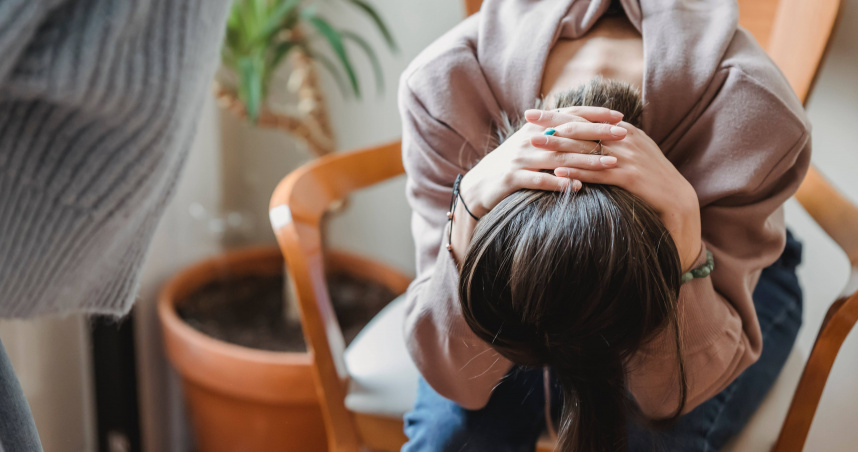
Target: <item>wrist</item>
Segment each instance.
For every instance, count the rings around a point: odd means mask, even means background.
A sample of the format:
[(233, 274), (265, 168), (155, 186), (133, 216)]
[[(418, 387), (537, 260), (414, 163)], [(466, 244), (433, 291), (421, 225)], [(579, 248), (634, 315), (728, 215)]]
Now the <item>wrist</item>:
[(679, 248), (682, 271), (684, 273), (694, 268), (702, 252), (703, 248), (700, 213), (696, 197), (694, 203), (685, 210), (682, 223), (682, 244), (680, 250)]
[(700, 263), (699, 261), (705, 257), (705, 253), (703, 243), (701, 238), (698, 236), (696, 240), (690, 240), (685, 246), (686, 250), (684, 250), (685, 255), (680, 254), (681, 268), (681, 273), (686, 273), (697, 267)]
[(461, 270), (461, 266), (475, 229), (477, 222), (465, 210), (461, 202), (458, 202), (453, 213), (453, 221), (447, 224), (452, 228), (449, 232), (450, 238), (451, 251), (458, 268)]
[(689, 185), (689, 194), (680, 198), (676, 204), (672, 215), (665, 221), (665, 225), (671, 233), (675, 243), (680, 260), (682, 273), (684, 273), (692, 269), (700, 257), (703, 248), (699, 203), (696, 196), (696, 192)]
[[(459, 195), (464, 202), (460, 202), (457, 204), (465, 204), (473, 215), (481, 219), (491, 208), (487, 206), (479, 189), (480, 185), (475, 180), (476, 176), (472, 170), (463, 175), (459, 185)], [(457, 211), (463, 206), (457, 205)]]

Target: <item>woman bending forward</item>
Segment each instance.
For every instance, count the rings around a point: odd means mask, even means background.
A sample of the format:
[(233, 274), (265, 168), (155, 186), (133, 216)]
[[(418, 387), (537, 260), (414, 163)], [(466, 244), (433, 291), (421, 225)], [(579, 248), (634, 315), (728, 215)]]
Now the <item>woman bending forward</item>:
[[(409, 350), (422, 375), (415, 409), (406, 415), (407, 451), (532, 451), (547, 419), (558, 419), (562, 451), (677, 450), (718, 450), (741, 429), (773, 383), (788, 356), (801, 322), (801, 294), (795, 273), (802, 249), (784, 228), (782, 203), (794, 193), (808, 168), (810, 153), (809, 123), (789, 84), (747, 31), (737, 27), (737, 4), (720, 0), (558, 1), (486, 0), (481, 10), (431, 44), (410, 64), (400, 79), (400, 109), (404, 125), (403, 154), (417, 255), (417, 277), (408, 289), (405, 332)], [(456, 176), (462, 175), (451, 221), (447, 218)]]

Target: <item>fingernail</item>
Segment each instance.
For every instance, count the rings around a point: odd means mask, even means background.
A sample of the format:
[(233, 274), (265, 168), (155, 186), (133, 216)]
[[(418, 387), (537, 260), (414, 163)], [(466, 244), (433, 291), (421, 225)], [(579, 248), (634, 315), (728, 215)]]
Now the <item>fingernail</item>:
[(554, 135), (556, 134), (556, 130), (554, 128), (550, 128), (546, 130), (545, 129), (544, 135), (550, 135), (548, 136)]
[(582, 188), (582, 184), (581, 181), (577, 180), (574, 180), (571, 185), (572, 185), (572, 188), (576, 191), (580, 190)]
[(626, 136), (627, 132), (627, 130), (621, 127), (616, 126), (612, 126), (610, 130), (611, 134), (618, 137), (622, 137)]
[(541, 119), (543, 113), (542, 110), (533, 109), (529, 109), (525, 111), (525, 119), (529, 121), (537, 121)]
[(620, 111), (611, 110), (610, 115), (611, 113), (611, 116), (614, 120), (619, 121), (624, 117), (623, 113), (619, 112)]
[(603, 156), (601, 157), (600, 158), (600, 162), (605, 166), (609, 166), (613, 165), (617, 163), (617, 158), (613, 156)]
[(569, 173), (567, 169), (563, 168), (558, 168), (556, 169), (555, 170), (555, 175), (559, 177), (564, 177), (568, 176)]

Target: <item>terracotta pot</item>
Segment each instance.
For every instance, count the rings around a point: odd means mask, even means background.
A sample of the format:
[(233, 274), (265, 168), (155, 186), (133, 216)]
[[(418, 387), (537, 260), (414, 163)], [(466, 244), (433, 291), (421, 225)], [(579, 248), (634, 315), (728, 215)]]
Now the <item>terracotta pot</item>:
[(173, 277), (161, 292), (158, 308), (168, 359), (180, 374), (198, 452), (281, 451), (321, 452), (327, 450), (324, 424), (313, 379), (311, 356), (306, 353), (265, 351), (235, 345), (207, 336), (185, 323), (176, 313), (175, 303), (214, 280), (250, 274), (263, 275), (282, 274), (284, 264), (279, 250), (275, 246), (234, 251), (192, 266)]

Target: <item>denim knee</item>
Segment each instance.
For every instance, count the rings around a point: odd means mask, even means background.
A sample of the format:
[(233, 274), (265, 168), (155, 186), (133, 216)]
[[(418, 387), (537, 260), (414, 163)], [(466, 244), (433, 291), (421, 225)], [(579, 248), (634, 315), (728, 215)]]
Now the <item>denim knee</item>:
[(538, 435), (544, 427), (544, 401), (542, 391), (541, 371), (537, 372), (522, 372), (512, 375), (499, 384), (486, 407), (479, 410), (468, 410), (436, 393), (423, 378), (419, 379), (416, 405), (413, 410), (405, 415), (404, 430), (409, 440), (402, 448), (402, 452), (448, 452), (484, 451), (501, 452), (533, 452)]

